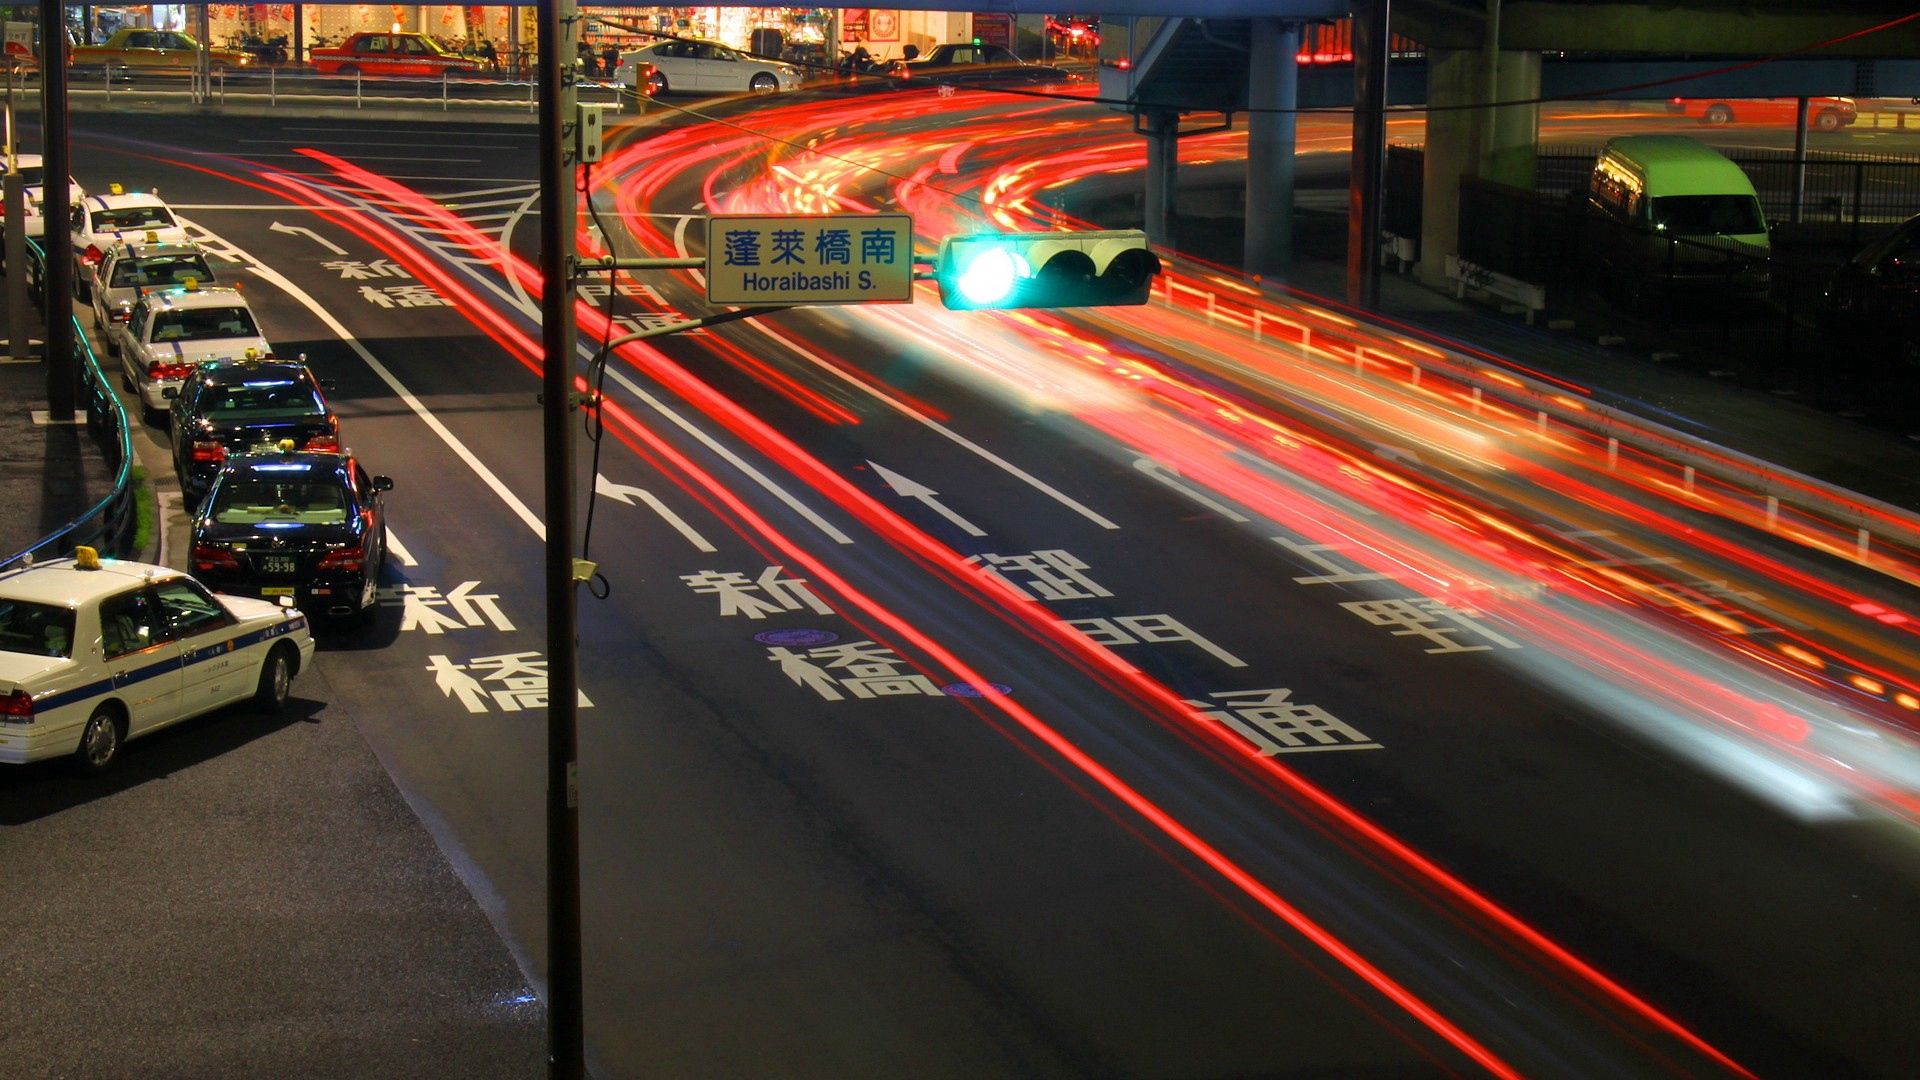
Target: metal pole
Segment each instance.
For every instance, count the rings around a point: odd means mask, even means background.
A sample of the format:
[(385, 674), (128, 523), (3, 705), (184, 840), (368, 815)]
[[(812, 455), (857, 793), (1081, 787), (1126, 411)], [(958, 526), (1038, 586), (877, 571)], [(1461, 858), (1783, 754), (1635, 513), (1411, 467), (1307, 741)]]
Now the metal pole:
[(43, 237), (46, 261), (44, 276), (48, 407), (51, 417), (65, 419), (73, 414), (77, 400), (78, 365), (75, 353), (70, 197), (71, 160), (68, 121), (68, 45), (64, 22), (65, 4), (47, 3), (40, 8), (44, 196), (42, 205)]
[(25, 192), (24, 178), (17, 170), (17, 150), (14, 140), (14, 115), (13, 88), (15, 68), (10, 62), (7, 68), (7, 94), (5, 104), (5, 173), (3, 189), (4, 205), (7, 324), (10, 357), (16, 360), (31, 359), (26, 254), (24, 230)]
[(1388, 28), (1389, 0), (1366, 0), (1356, 3), (1353, 33), (1356, 102), (1354, 110), (1346, 287), (1348, 303), (1371, 311), (1379, 306), (1380, 262), (1377, 253), (1382, 222), (1381, 205), (1384, 172), (1385, 106), (1389, 37)]
[(1805, 95), (1797, 99), (1792, 193), (1789, 220), (1795, 224), (1801, 223), (1805, 194), (1808, 149), (1807, 143), (1809, 100)]
[(537, 40), (540, 98), (538, 112), (541, 196), (540, 247), (543, 372), (543, 418), (546, 626), (549, 684), (548, 707), (547, 848), (549, 1076), (555, 1080), (579, 1080), (585, 1076), (580, 909), (577, 774), (577, 660), (576, 583), (573, 557), (575, 488), (573, 442), (576, 335), (574, 305), (576, 197), (574, 186), (575, 153), (571, 136), (576, 126), (577, 12), (574, 0), (541, 0)]

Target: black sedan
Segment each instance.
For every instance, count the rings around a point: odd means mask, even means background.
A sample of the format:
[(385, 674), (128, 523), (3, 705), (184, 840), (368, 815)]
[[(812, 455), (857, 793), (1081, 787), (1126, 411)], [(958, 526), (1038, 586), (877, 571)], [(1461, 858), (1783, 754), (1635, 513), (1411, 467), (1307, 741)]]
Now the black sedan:
[(194, 574), (216, 591), (268, 599), (288, 595), (309, 615), (348, 619), (371, 612), (387, 547), (383, 494), (394, 486), (387, 476), (371, 476), (348, 454), (287, 451), (234, 458), (222, 467), (191, 528), (191, 564)]
[(1024, 61), (1002, 45), (950, 43), (936, 46), (925, 55), (895, 65), (895, 74), (908, 80), (923, 80), (931, 83), (972, 86), (999, 85), (1019, 85), (1036, 86), (1061, 84), (1076, 81), (1077, 76), (1061, 68)]
[(226, 460), (243, 454), (277, 450), (288, 439), (295, 449), (336, 454), (340, 449), (338, 420), (324, 397), (322, 384), (301, 360), (266, 358), (206, 363), (196, 367), (181, 385), (173, 403), (171, 433), (174, 468), (191, 506), (196, 503)]

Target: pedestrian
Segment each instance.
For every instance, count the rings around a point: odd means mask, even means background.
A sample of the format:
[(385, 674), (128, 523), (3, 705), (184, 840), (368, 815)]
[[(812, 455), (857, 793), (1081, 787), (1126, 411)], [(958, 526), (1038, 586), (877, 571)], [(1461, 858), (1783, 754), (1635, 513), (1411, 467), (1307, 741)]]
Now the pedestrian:
[(596, 71), (597, 60), (592, 47), (587, 41), (581, 40), (577, 46), (577, 57), (584, 74), (593, 75)]
[(479, 56), (485, 63), (489, 71), (497, 73), (499, 65), (499, 60), (495, 45), (491, 39), (483, 39), (479, 47)]
[(604, 72), (609, 78), (616, 74), (620, 58), (618, 47), (611, 41), (607, 41), (602, 50), (601, 57), (604, 68)]

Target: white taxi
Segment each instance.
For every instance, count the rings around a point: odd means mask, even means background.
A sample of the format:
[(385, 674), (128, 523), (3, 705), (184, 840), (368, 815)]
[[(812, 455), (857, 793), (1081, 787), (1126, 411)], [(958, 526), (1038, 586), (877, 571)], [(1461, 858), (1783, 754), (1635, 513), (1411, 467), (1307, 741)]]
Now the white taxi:
[(126, 386), (137, 394), (149, 417), (171, 410), (170, 389), (177, 393), (183, 381), (199, 363), (267, 356), (271, 350), (241, 292), (231, 287), (202, 287), (192, 280), (179, 286), (149, 291), (135, 302), (126, 321), (110, 320), (104, 325), (109, 352), (120, 357)]
[(187, 574), (162, 566), (105, 559), (83, 546), (73, 558), (0, 573), (0, 763), (13, 764), (71, 755), (84, 772), (99, 772), (114, 764), (125, 741), (249, 697), (262, 710), (279, 711), (288, 700), (292, 678), (312, 661), (314, 644), (305, 615), (295, 608), (211, 592)]
[(114, 244), (126, 241), (142, 241), (148, 243), (187, 243), (188, 235), (171, 210), (154, 192), (127, 192), (116, 182), (106, 195), (89, 196), (74, 203), (71, 212), (71, 239), (75, 285), (84, 299), (90, 295), (88, 269), (100, 260)]
[[(40, 154), (22, 154), (15, 155), (15, 164), (22, 177), (24, 194), (23, 221), (23, 234), (29, 237), (42, 237), (44, 230), (44, 218), (42, 211), (45, 184), (43, 163)], [(87, 192), (69, 176), (69, 203), (79, 203), (87, 198)]]

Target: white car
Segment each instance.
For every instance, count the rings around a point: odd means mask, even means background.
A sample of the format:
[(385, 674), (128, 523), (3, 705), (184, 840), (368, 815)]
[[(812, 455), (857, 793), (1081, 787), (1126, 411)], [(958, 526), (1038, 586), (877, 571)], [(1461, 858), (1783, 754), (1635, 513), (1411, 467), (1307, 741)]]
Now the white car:
[[(42, 158), (39, 154), (16, 154), (15, 161), (16, 167), (22, 176), (24, 193), (24, 204), (23, 234), (29, 237), (42, 237), (44, 233), (44, 218), (42, 211), (44, 196), (44, 174)], [(69, 199), (71, 204), (81, 202), (88, 197), (84, 189), (70, 177)]]
[(128, 243), (114, 246), (90, 270), (87, 285), (91, 294), (97, 329), (112, 356), (119, 356), (119, 342), (107, 332), (111, 324), (128, 322), (134, 304), (146, 291), (189, 283), (205, 287), (219, 283), (205, 252), (197, 245)]
[(75, 287), (88, 299), (88, 270), (115, 244), (128, 241), (149, 243), (187, 243), (189, 238), (167, 205), (154, 192), (128, 193), (116, 182), (107, 195), (89, 196), (75, 203), (72, 208), (71, 235)]
[(279, 711), (287, 702), (293, 677), (310, 663), (315, 647), (305, 614), (290, 606), (212, 593), (189, 575), (163, 566), (103, 559), (84, 547), (73, 558), (0, 573), (0, 763), (16, 764), (71, 755), (83, 771), (100, 772), (115, 763), (126, 740), (248, 698), (263, 710)]
[(246, 300), (236, 288), (188, 284), (148, 291), (134, 302), (126, 321), (109, 320), (104, 326), (109, 352), (119, 355), (127, 388), (137, 394), (148, 415), (166, 413), (173, 406), (167, 390), (178, 391), (186, 377), (202, 362), (266, 357), (271, 351)]
[(651, 64), (655, 68), (652, 93), (767, 93), (798, 89), (803, 79), (800, 70), (788, 64), (752, 58), (718, 42), (693, 40), (661, 40), (622, 55), (613, 80), (616, 86), (647, 92), (648, 88), (639, 84), (638, 65)]

